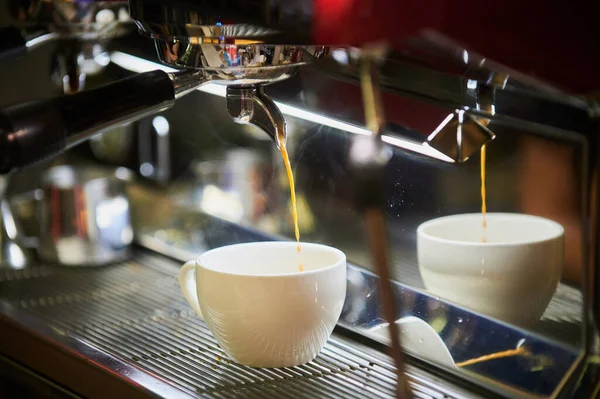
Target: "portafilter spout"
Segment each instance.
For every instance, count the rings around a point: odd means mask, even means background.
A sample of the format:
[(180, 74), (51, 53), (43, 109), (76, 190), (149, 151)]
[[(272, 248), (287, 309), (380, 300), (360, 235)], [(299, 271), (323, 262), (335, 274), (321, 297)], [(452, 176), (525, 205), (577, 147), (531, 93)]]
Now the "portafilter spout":
[(474, 114), (467, 110), (459, 109), (448, 115), (427, 139), (426, 144), (459, 163), (467, 161), (472, 154), (480, 150), (489, 142), (495, 138), (495, 134), (488, 127), (490, 119), (495, 113), (494, 101), (496, 88), (504, 86), (508, 78), (507, 74), (494, 74), (489, 82), (477, 83), (477, 101), (476, 110), (479, 114)]
[(472, 154), (478, 151), (487, 143), (495, 138), (494, 133), (477, 117), (464, 110), (455, 110), (453, 113), (449, 114), (429, 137), (426, 142), (431, 147), (454, 160), (455, 162), (460, 163), (467, 161)]
[(272, 99), (265, 94), (263, 86), (251, 87), (235, 87), (229, 86), (227, 89), (227, 107), (229, 114), (234, 121), (239, 124), (251, 124), (263, 130), (275, 143), (278, 148), (280, 147), (280, 137), (285, 145), (286, 139), (286, 123), (283, 115)]

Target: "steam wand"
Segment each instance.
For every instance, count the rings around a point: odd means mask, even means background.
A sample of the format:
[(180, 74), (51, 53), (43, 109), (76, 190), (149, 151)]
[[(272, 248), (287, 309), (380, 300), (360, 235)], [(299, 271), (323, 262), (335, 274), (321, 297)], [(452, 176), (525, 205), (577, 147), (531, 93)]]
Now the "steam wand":
[(370, 246), (376, 270), (379, 276), (380, 292), (384, 316), (388, 323), (391, 342), (391, 354), (394, 360), (397, 371), (397, 398), (412, 399), (412, 393), (406, 379), (402, 347), (398, 327), (395, 322), (398, 314), (392, 291), (385, 223), (383, 211), (385, 204), (383, 177), (385, 168), (392, 155), (391, 150), (381, 142), (381, 135), (384, 124), (384, 117), (379, 82), (379, 66), (377, 61), (384, 56), (384, 48), (378, 47), (362, 49), (360, 59), (360, 73), (366, 124), (368, 129), (372, 132), (372, 136), (356, 136), (351, 145), (349, 162), (356, 178), (357, 199), (359, 208), (365, 211)]

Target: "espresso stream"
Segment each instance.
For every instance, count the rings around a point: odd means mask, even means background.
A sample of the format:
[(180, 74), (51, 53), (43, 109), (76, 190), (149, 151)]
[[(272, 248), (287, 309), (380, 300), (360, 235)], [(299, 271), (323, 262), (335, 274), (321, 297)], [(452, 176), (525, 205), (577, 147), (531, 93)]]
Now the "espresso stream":
[[(286, 147), (284, 137), (280, 135), (278, 137), (278, 143), (287, 174), (289, 183), (292, 211), (294, 226), (295, 236), (297, 243), (297, 251), (299, 255), (301, 251), (300, 238), (296, 200), (294, 179), (288, 153)], [(483, 145), (481, 149), (481, 173), (481, 199), (482, 203), (481, 207), (483, 232), (482, 235), (482, 242), (487, 243), (487, 226), (486, 215), (487, 211), (486, 200), (486, 145)], [(303, 266), (301, 262), (299, 262), (299, 270), (303, 272)]]
[(487, 242), (487, 229), (486, 214), (487, 210), (486, 203), (486, 145), (483, 145), (481, 149), (481, 197), (482, 203), (481, 207), (482, 217), (482, 228), (483, 226), (482, 241), (483, 243)]
[[(298, 221), (297, 209), (296, 200), (294, 179), (288, 153), (286, 148), (284, 136), (278, 134), (278, 142), (280, 150), (286, 170), (288, 178), (289, 184), (293, 219), (295, 232), (295, 236), (297, 243), (297, 251), (299, 255), (301, 251), (300, 239), (300, 235)], [(304, 270), (301, 261), (299, 261), (299, 269), (301, 272)]]

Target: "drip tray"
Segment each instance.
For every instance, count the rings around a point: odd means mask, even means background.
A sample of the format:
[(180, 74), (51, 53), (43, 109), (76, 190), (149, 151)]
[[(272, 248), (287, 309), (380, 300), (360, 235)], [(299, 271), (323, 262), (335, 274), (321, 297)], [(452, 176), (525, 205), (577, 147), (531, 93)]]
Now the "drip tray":
[[(279, 369), (256, 369), (244, 367), (229, 361), (202, 320), (194, 315), (180, 293), (177, 278), (179, 263), (139, 249), (133, 261), (107, 267), (81, 269), (40, 266), (17, 271), (0, 271), (1, 329), (12, 332), (12, 341), (0, 340), (0, 350), (19, 360), (31, 363), (40, 362), (41, 372), (64, 384), (76, 384), (85, 396), (97, 396), (99, 388), (123, 395), (118, 389), (133, 387), (140, 397), (147, 395), (152, 397), (285, 398), (335, 398), (394, 397), (395, 370), (389, 358), (368, 346), (358, 344), (335, 333), (317, 359), (303, 366)], [(420, 370), (409, 368), (415, 396), (421, 398), (444, 398), (472, 396), (457, 388), (425, 376)], [(30, 350), (15, 347), (24, 336), (35, 337), (35, 341), (21, 343)], [(71, 358), (77, 363), (73, 368), (81, 375), (74, 379), (68, 365)], [(59, 349), (56, 360), (49, 358), (53, 345)], [(39, 348), (32, 348), (36, 341)], [(95, 378), (102, 382), (94, 384)]]

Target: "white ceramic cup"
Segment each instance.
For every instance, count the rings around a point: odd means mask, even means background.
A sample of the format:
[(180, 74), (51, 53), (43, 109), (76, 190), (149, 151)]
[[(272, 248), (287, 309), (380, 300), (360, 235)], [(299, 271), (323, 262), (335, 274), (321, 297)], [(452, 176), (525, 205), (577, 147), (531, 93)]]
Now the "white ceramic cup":
[[(307, 363), (316, 357), (330, 336), (341, 314), (346, 294), (346, 258), (343, 252), (320, 244), (302, 243), (299, 256), (296, 242), (257, 242), (226, 246), (211, 250), (201, 255), (194, 261), (187, 262), (181, 269), (179, 279), (184, 296), (191, 306), (206, 322), (219, 344), (231, 359), (243, 365), (254, 367), (288, 367)], [(304, 272), (298, 269), (301, 260)]]
[(482, 242), (483, 234), (482, 213), (449, 216), (427, 221), (418, 227), (417, 234), (418, 259), (420, 272), (427, 290), (432, 294), (473, 310), (516, 325), (528, 327), (536, 323), (542, 316), (556, 289), (561, 277), (564, 261), (564, 229), (560, 224), (544, 218), (523, 214), (487, 213), (486, 243)]

